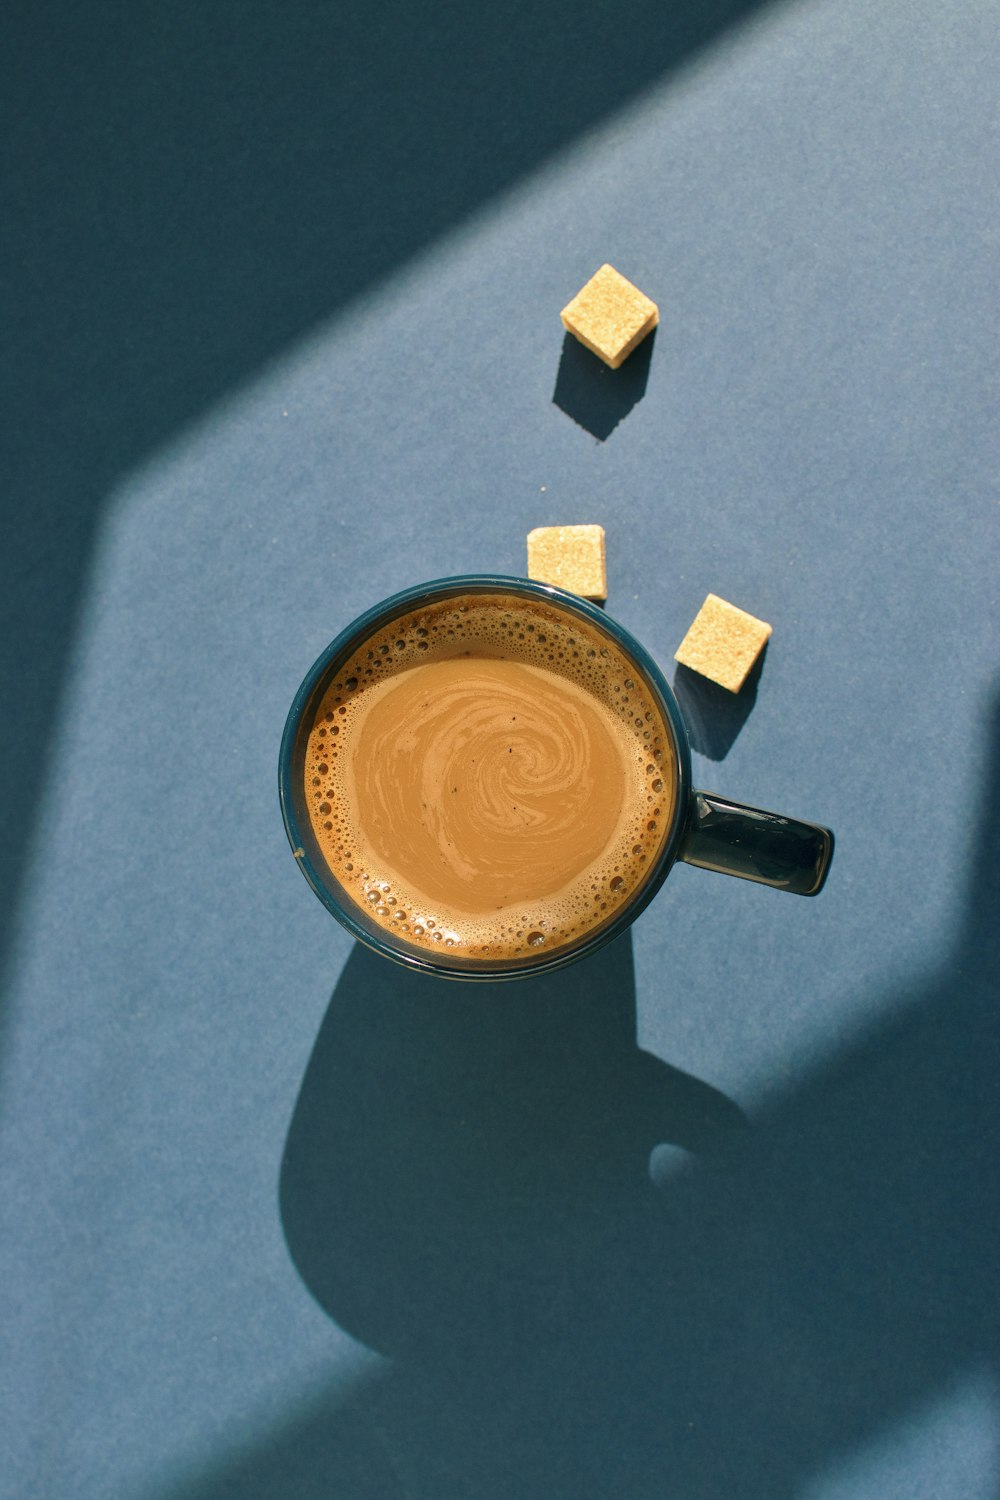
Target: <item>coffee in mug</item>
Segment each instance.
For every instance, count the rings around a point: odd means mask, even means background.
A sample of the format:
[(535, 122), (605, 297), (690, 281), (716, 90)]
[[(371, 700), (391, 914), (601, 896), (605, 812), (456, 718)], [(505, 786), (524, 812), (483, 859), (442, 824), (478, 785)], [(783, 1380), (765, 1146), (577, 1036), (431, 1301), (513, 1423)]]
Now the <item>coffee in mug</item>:
[(477, 574), (413, 587), (370, 610), (333, 641), (306, 676), (288, 714), (280, 755), (279, 787), (286, 830), (300, 868), (323, 903), (357, 938), (392, 959), (443, 977), (488, 980), (520, 978), (574, 961), (617, 936), (643, 911), (677, 859), (794, 893), (814, 896), (825, 881), (834, 845), (830, 830), (694, 789), (691, 781), (690, 748), (679, 704), (656, 664), (637, 640), (594, 605), (547, 583)]
[(670, 825), (677, 791), (672, 737), (636, 664), (606, 635), (539, 598), (469, 593), (426, 604), (391, 621), (357, 644), (323, 694), (309, 731), (304, 773), (310, 824), (325, 861), (346, 893), (388, 932), (432, 953), (443, 946), (455, 956), (508, 960), (559, 950), (605, 925), (646, 879)]

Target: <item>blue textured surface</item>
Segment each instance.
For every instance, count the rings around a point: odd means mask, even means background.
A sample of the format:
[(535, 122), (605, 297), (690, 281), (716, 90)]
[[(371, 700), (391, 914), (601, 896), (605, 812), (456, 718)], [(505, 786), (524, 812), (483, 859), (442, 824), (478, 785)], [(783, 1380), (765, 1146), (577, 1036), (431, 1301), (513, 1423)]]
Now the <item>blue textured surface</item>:
[[(0, 630), (5, 774), (2, 913), (0, 1493), (15, 1499), (254, 1500), (626, 1497), (995, 1500), (1000, 1462), (995, 1256), (998, 724), (995, 384), (995, 14), (988, 4), (862, 3), (648, 5), (465, 8), (220, 6), (191, 17), (157, 7), (65, 4), (26, 8), (5, 49), (10, 132)], [(306, 669), (336, 632), (375, 601), (426, 577), (521, 568), (531, 526), (597, 520), (608, 530), (609, 609), (665, 666), (709, 589), (774, 624), (749, 713), (705, 700), (695, 781), (723, 794), (832, 825), (839, 843), (827, 890), (809, 902), (679, 866), (630, 936), (585, 968), (468, 1002), (362, 955), (310, 894), (289, 856), (276, 803), (276, 756), (285, 712)], [(558, 310), (605, 259), (659, 302), (662, 322), (646, 363), (610, 395), (565, 348)]]

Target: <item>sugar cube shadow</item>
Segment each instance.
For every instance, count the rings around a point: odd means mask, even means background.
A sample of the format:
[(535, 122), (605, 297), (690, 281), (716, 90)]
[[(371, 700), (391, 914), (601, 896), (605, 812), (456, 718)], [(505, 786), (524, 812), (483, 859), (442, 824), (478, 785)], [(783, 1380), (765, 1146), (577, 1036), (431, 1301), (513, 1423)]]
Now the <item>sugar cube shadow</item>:
[(673, 687), (686, 724), (692, 746), (697, 752), (714, 761), (723, 761), (731, 749), (754, 707), (767, 649), (766, 644), (753, 666), (741, 690), (735, 694), (680, 663), (676, 667)]
[(568, 332), (564, 336), (552, 403), (599, 441), (604, 442), (645, 396), (657, 329), (654, 329), (617, 370), (613, 370)]

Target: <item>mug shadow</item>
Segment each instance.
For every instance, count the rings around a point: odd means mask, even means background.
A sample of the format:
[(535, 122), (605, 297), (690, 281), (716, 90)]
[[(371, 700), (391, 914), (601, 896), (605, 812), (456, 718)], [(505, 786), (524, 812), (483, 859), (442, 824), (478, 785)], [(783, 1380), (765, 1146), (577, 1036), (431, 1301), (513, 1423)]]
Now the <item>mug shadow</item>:
[(621, 1247), (631, 1246), (657, 1200), (649, 1169), (652, 1149), (668, 1143), (721, 1168), (747, 1125), (740, 1109), (720, 1092), (637, 1048), (632, 936), (628, 933), (581, 964), (514, 985), (468, 987), (409, 973), (356, 945), (337, 984), (305, 1075), (287, 1138), (280, 1180), (281, 1218), (292, 1260), (315, 1298), (340, 1326), (382, 1353), (449, 1361), (475, 1350), (513, 1348), (550, 1319), (555, 1305), (572, 1321), (594, 1297), (594, 1281)]
[[(502, 1500), (661, 1500), (666, 1492), (694, 1500), (788, 1500), (872, 1438), (919, 1428), (919, 1412), (971, 1373), (994, 1383), (1000, 1366), (1000, 1326), (995, 1311), (995, 1166), (999, 1129), (996, 921), (1000, 784), (1000, 702), (990, 720), (990, 776), (975, 804), (967, 900), (952, 940), (926, 967), (870, 998), (871, 1026), (799, 1072), (749, 1130), (739, 1108), (716, 1091), (638, 1049), (630, 935), (583, 964), (494, 996), (423, 982), (355, 950), (334, 993), (291, 1121), (281, 1178), (281, 1212), (289, 1250), (307, 1286), (341, 1327), (397, 1358), (343, 1423), (334, 1402), (321, 1427), (372, 1447), (363, 1471), (389, 1460), (395, 1494)], [(278, 1454), (331, 1474), (315, 1423), (289, 1433)], [(648, 1156), (668, 1142), (687, 1150), (689, 1166), (654, 1189)], [(211, 1481), (198, 1496), (288, 1493)]]

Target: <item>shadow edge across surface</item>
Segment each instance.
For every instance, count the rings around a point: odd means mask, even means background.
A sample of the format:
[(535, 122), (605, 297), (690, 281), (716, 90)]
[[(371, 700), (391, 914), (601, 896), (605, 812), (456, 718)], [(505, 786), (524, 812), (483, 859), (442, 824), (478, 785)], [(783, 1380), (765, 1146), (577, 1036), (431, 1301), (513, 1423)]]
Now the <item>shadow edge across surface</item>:
[[(16, 309), (3, 349), (8, 530), (0, 592), (5, 628), (18, 625), (20, 649), (0, 663), (0, 693), (20, 706), (2, 739), (10, 793), (1, 812), (7, 834), (0, 862), (0, 962), (7, 951), (29, 840), (49, 763), (45, 750), (61, 697), (68, 643), (78, 629), (89, 560), (107, 496), (123, 476), (232, 387), (550, 154), (768, 1), (724, 0), (709, 7), (687, 0), (667, 19), (643, 6), (574, 8), (565, 0), (530, 18), (511, 2), (485, 12), (441, 11), (431, 29), (399, 0), (379, 12), (379, 47), (370, 46), (369, 11), (279, 13), (258, 3), (244, 8), (235, 32), (227, 14), (195, 11), (153, 28), (128, 6), (90, 12), (60, 0), (17, 13), (3, 60), (12, 139), (7, 171), (13, 205), (5, 241)], [(536, 101), (528, 124), (509, 112), (509, 77)], [(45, 574), (47, 604), (37, 609), (38, 578)]]

